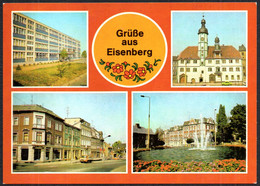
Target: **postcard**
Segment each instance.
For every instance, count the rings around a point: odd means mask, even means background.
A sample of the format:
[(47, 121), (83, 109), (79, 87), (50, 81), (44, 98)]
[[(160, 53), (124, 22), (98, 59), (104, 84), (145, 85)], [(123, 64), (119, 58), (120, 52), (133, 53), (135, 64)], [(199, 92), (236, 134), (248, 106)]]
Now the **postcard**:
[(3, 3), (3, 171), (3, 184), (256, 184), (257, 160), (257, 52), (257, 6), (255, 2), (183, 3), (132, 3)]

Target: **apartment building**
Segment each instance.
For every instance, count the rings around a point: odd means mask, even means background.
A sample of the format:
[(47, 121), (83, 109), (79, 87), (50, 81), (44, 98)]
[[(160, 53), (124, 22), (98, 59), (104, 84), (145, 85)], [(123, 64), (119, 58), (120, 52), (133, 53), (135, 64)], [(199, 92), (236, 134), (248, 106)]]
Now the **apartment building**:
[(69, 59), (76, 59), (81, 57), (80, 41), (77, 40), (59, 31), (48, 26), (21, 13), (13, 13), (13, 64), (23, 63), (28, 64), (37, 62), (41, 62), (56, 61), (61, 59), (60, 52), (64, 49), (67, 51)]
[(203, 118), (201, 119), (190, 119), (189, 121), (185, 121), (183, 125), (180, 125), (172, 127), (171, 128), (164, 131), (164, 138), (165, 146), (173, 147), (176, 146), (183, 146), (187, 145), (187, 139), (191, 139), (195, 140), (195, 138), (200, 139), (203, 134), (204, 138), (208, 137), (208, 140), (213, 137), (216, 129), (217, 132), (216, 124), (215, 126), (215, 121), (211, 118)]
[(103, 133), (102, 131), (98, 131), (82, 118), (67, 118), (63, 119), (50, 110), (47, 109), (39, 105), (13, 105), (13, 112), (12, 126), (13, 132), (12, 136), (13, 148), (13, 162), (39, 162), (59, 160), (78, 160), (82, 155), (87, 155), (92, 158), (100, 158), (104, 157), (105, 153)]

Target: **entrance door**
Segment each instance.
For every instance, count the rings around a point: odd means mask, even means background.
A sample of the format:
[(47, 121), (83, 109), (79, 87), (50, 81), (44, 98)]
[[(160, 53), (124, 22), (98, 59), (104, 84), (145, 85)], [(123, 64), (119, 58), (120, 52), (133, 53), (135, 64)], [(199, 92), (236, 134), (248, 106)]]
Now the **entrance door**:
[(212, 73), (209, 77), (210, 84), (211, 83), (215, 83), (215, 75), (213, 74)]
[(22, 155), (21, 159), (24, 160), (28, 160), (28, 149), (22, 149), (21, 152), (21, 157)]
[(199, 80), (200, 83), (203, 82), (203, 77), (200, 77)]
[(186, 79), (184, 74), (183, 73), (181, 76), (180, 74), (180, 83), (185, 83), (185, 79), (186, 80), (187, 83), (187, 77), (186, 75)]
[(193, 84), (195, 84), (195, 79), (193, 77), (191, 80), (192, 85)]
[(41, 156), (41, 149), (35, 149), (34, 152), (34, 160), (40, 160)]

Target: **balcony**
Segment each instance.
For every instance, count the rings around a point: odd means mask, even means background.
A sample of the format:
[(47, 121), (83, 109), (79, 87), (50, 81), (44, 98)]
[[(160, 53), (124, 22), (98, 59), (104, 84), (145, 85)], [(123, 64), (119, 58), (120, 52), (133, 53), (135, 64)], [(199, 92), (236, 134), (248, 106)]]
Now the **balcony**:
[(41, 124), (33, 124), (33, 128), (41, 129), (45, 129), (45, 125)]
[(13, 20), (13, 24), (16, 25), (26, 28), (26, 25), (18, 21)]

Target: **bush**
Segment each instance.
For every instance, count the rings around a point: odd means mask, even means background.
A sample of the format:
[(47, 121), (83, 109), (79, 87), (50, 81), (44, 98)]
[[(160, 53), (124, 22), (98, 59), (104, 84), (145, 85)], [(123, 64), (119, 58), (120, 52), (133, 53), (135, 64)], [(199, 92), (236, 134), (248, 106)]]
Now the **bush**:
[(189, 138), (185, 141), (189, 144), (194, 142), (194, 139), (190, 138)]
[(16, 70), (22, 70), (21, 66), (19, 64), (16, 68)]
[(24, 68), (26, 65), (27, 64), (23, 64)]

